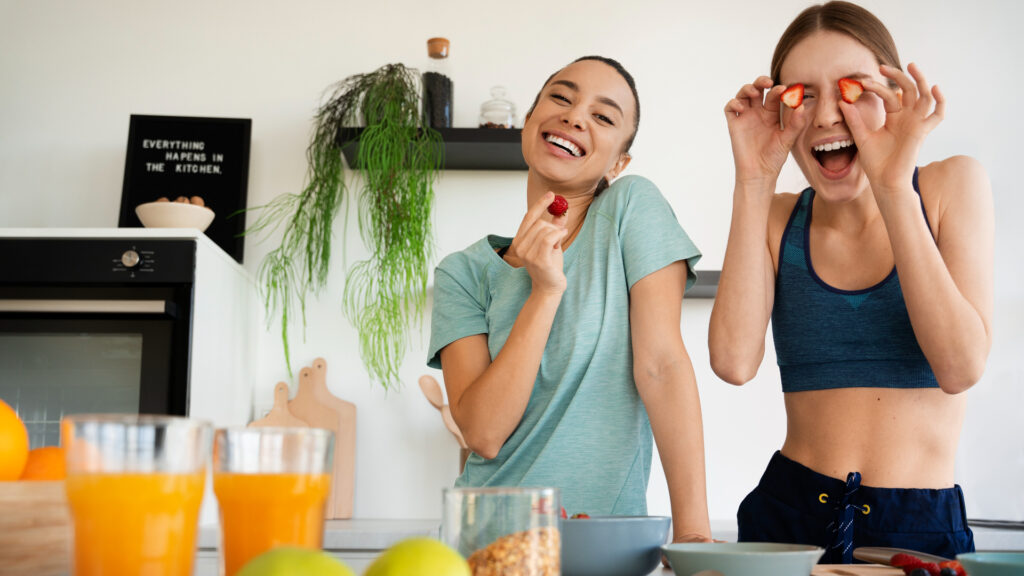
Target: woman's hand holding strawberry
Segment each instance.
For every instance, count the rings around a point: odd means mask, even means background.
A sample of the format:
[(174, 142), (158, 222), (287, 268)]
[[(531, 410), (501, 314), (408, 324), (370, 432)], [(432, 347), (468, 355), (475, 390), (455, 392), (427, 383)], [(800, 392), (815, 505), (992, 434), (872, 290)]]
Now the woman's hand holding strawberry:
[(725, 110), (736, 167), (737, 184), (744, 183), (771, 182), (774, 191), (774, 184), (796, 139), (806, 124), (803, 105), (787, 113), (787, 121), (784, 127), (780, 124), (782, 106), (780, 98), (787, 86), (772, 86), (772, 80), (766, 76), (761, 76), (752, 83), (742, 87), (735, 97), (727, 103)]
[(522, 263), (531, 277), (533, 290), (551, 294), (563, 294), (567, 283), (563, 268), (563, 250), (561, 244), (568, 234), (566, 213), (552, 217), (546, 215), (547, 209), (554, 201), (555, 195), (549, 191), (528, 210), (511, 244), (508, 254), (513, 264)]
[(881, 74), (897, 83), (899, 91), (874, 81), (866, 80), (862, 82), (865, 91), (874, 93), (883, 101), (886, 113), (884, 124), (875, 131), (866, 125), (857, 104), (841, 101), (839, 105), (857, 146), (860, 165), (866, 173), (875, 194), (883, 194), (897, 190), (905, 190), (910, 187), (919, 152), (925, 138), (942, 120), (944, 115), (945, 100), (937, 86), (930, 87), (918, 67), (913, 63), (908, 66), (909, 76), (898, 69), (883, 64), (880, 68)]

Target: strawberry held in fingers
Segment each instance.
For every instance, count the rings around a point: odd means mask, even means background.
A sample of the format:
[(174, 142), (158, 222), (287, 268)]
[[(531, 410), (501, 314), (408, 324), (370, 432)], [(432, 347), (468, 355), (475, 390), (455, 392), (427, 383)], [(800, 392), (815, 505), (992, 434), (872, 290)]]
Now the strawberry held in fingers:
[(838, 82), (839, 91), (844, 101), (851, 104), (857, 101), (864, 91), (864, 88), (861, 82), (850, 78), (841, 78)]
[(787, 88), (781, 95), (781, 101), (790, 108), (795, 109), (801, 105), (804, 97), (804, 85), (799, 83)]
[(550, 214), (556, 217), (560, 216), (566, 213), (569, 207), (566, 199), (560, 195), (555, 195), (553, 200), (547, 209)]

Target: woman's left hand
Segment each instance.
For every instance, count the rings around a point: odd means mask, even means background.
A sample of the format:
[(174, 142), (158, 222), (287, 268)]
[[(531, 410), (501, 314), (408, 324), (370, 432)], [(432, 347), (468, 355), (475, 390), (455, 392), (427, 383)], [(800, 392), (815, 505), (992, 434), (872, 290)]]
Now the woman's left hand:
[(881, 74), (897, 83), (899, 91), (874, 81), (866, 80), (862, 82), (865, 92), (872, 92), (882, 99), (886, 113), (884, 124), (876, 131), (866, 125), (857, 104), (840, 101), (839, 105), (857, 146), (860, 163), (866, 174), (876, 194), (908, 187), (912, 179), (919, 152), (925, 137), (944, 119), (945, 99), (937, 86), (930, 87), (917, 65), (912, 63), (908, 65), (909, 76), (900, 70), (886, 65), (879, 66)]

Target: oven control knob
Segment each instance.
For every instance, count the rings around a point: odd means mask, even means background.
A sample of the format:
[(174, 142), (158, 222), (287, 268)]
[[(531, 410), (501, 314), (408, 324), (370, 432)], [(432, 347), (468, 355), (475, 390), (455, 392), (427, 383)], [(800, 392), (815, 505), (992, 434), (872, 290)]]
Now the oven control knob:
[(134, 268), (139, 264), (141, 260), (139, 254), (134, 250), (127, 250), (122, 254), (121, 259), (122, 264), (127, 268)]

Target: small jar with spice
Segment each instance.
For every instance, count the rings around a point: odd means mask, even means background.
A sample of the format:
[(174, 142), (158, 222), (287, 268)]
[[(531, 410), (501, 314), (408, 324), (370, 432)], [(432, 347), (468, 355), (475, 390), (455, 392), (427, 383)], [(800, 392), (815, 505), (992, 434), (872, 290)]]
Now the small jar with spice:
[(502, 86), (494, 86), (490, 91), (492, 99), (484, 102), (481, 106), (479, 125), (480, 128), (488, 128), (509, 129), (514, 127), (516, 121), (515, 106), (511, 101), (506, 99), (506, 89)]

